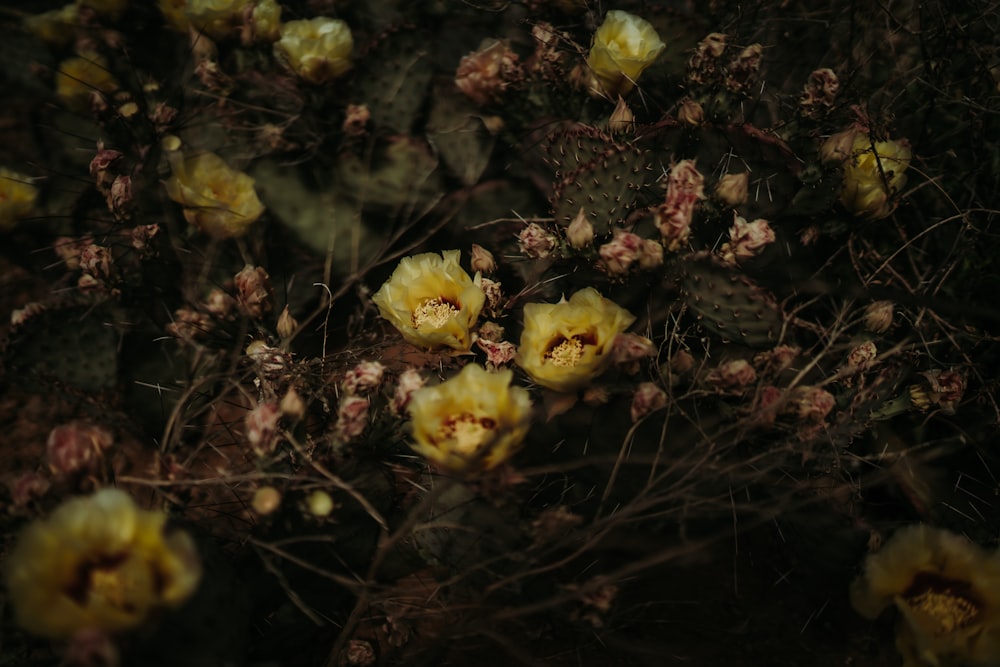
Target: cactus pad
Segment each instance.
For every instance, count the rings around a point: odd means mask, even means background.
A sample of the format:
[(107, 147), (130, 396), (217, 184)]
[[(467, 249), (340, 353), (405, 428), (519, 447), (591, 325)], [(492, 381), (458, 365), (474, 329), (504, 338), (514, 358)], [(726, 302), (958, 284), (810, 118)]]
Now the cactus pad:
[(362, 61), (363, 65), (358, 72), (355, 104), (366, 104), (371, 114), (371, 120), (377, 132), (409, 134), (423, 105), (432, 75), (428, 36), (411, 29), (402, 29), (384, 34), (370, 49)]

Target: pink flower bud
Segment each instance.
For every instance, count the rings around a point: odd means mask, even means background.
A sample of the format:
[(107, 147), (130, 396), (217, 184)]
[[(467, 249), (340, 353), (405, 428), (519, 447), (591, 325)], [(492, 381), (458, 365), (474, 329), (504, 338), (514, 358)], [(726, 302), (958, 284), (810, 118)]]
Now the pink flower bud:
[(369, 402), (367, 398), (351, 395), (347, 395), (342, 398), (338, 406), (337, 421), (334, 434), (337, 439), (343, 442), (349, 441), (361, 435), (364, 431), (367, 425), (368, 418)]
[(650, 382), (643, 382), (638, 387), (634, 395), (630, 410), (631, 418), (634, 423), (649, 414), (655, 411), (665, 408), (667, 404), (667, 396), (664, 390), (654, 383)]
[(233, 278), (237, 292), (237, 300), (242, 310), (250, 317), (254, 319), (259, 319), (266, 313), (272, 311), (272, 296), (273, 292), (268, 273), (262, 268), (253, 266), (248, 264)]
[(426, 382), (417, 370), (411, 368), (406, 370), (399, 376), (391, 407), (394, 413), (401, 414), (408, 404), (413, 393), (424, 386)]
[(775, 234), (766, 220), (758, 219), (748, 223), (744, 218), (734, 214), (734, 222), (730, 230), (730, 242), (722, 245), (721, 251), (723, 260), (730, 263), (737, 263), (760, 254), (767, 245), (775, 241)]
[(274, 452), (278, 442), (278, 423), (282, 415), (279, 405), (274, 402), (266, 402), (258, 405), (245, 416), (245, 427), (247, 440), (255, 454), (259, 456), (264, 456)]
[(378, 361), (366, 361), (360, 363), (346, 373), (341, 385), (342, 390), (347, 394), (356, 394), (365, 393), (377, 388), (381, 384), (385, 367)]
[(735, 359), (723, 363), (710, 371), (706, 377), (705, 383), (723, 390), (742, 392), (751, 384), (756, 381), (757, 376), (754, 368), (746, 359)]
[(533, 259), (548, 258), (557, 247), (557, 238), (535, 223), (531, 223), (521, 231), (518, 237), (519, 245), (522, 253), (527, 257)]
[(103, 428), (79, 422), (73, 422), (57, 426), (50, 432), (47, 442), (47, 461), (52, 472), (58, 475), (70, 475), (88, 469), (92, 464), (113, 442), (113, 436)]
[(609, 275), (618, 276), (627, 274), (632, 266), (639, 258), (639, 250), (643, 239), (635, 234), (615, 228), (613, 240), (599, 248), (600, 264)]

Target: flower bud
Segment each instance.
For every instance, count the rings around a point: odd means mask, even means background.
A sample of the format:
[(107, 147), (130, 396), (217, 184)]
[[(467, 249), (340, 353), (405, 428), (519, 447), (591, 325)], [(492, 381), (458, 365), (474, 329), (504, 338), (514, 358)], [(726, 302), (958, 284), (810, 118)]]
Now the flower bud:
[(397, 388), (394, 394), (391, 406), (394, 413), (400, 414), (407, 406), (413, 393), (424, 386), (426, 382), (425, 380), (416, 369), (410, 368), (401, 373), (397, 382)]
[(250, 317), (254, 319), (259, 319), (272, 309), (272, 298), (273, 292), (268, 273), (261, 267), (255, 267), (248, 264), (233, 278), (237, 292), (237, 301), (243, 311)]
[(835, 72), (828, 68), (821, 68), (812, 72), (804, 88), (800, 103), (800, 111), (805, 118), (818, 118), (833, 108), (839, 88), (839, 80)]
[(247, 440), (255, 454), (262, 457), (274, 452), (278, 442), (278, 423), (282, 415), (281, 411), (277, 403), (267, 402), (258, 405), (245, 416), (245, 427)]
[(622, 276), (628, 273), (633, 263), (637, 262), (639, 255), (639, 250), (642, 240), (638, 235), (615, 228), (613, 240), (599, 247), (600, 263), (601, 267), (611, 276)]
[(736, 207), (746, 202), (748, 197), (749, 174), (745, 172), (734, 174), (726, 174), (720, 178), (714, 193), (717, 199), (731, 207)]
[(349, 442), (362, 434), (367, 426), (370, 402), (367, 398), (354, 395), (347, 395), (342, 397), (338, 406), (337, 421), (334, 431), (335, 438), (341, 442)]
[(594, 228), (587, 218), (584, 209), (582, 206), (568, 227), (566, 233), (568, 242), (571, 247), (580, 250), (592, 245), (594, 238)]
[(746, 359), (735, 359), (723, 363), (710, 371), (706, 377), (705, 382), (711, 386), (728, 391), (742, 392), (751, 384), (756, 381), (757, 376), (754, 368)]
[(748, 223), (744, 218), (734, 214), (734, 223), (730, 230), (730, 242), (723, 244), (721, 251), (723, 260), (729, 263), (736, 263), (753, 257), (760, 254), (766, 246), (775, 241), (775, 234), (766, 220), (758, 219)]
[(872, 341), (866, 341), (853, 349), (849, 354), (847, 360), (847, 364), (850, 369), (860, 371), (867, 370), (871, 365), (877, 355), (877, 348)]
[(702, 105), (695, 101), (689, 98), (684, 98), (681, 102), (677, 114), (678, 119), (682, 124), (694, 127), (700, 126), (704, 121), (704, 111)]
[(611, 132), (617, 134), (625, 133), (633, 129), (635, 124), (635, 118), (634, 114), (623, 98), (619, 95), (617, 104), (610, 117), (608, 123), (608, 127)]
[(893, 322), (894, 306), (892, 302), (887, 300), (882, 300), (871, 303), (867, 306), (864, 315), (864, 324), (866, 329), (874, 333), (881, 334), (888, 330), (891, 326)]
[(322, 490), (316, 490), (308, 496), (306, 501), (309, 512), (314, 516), (320, 518), (325, 517), (331, 514), (335, 508), (335, 503), (328, 493)]
[(320, 16), (307, 20), (295, 20), (284, 23), (280, 28), (281, 38), (273, 45), (276, 58), (304, 80), (317, 85), (326, 83), (346, 73), (351, 67), (351, 54), (354, 45), (352, 33), (348, 25), (343, 20)]
[(664, 390), (656, 384), (651, 382), (643, 382), (636, 389), (630, 409), (631, 418), (633, 423), (655, 411), (665, 408), (667, 404), (667, 396)]
[(640, 244), (638, 258), (639, 268), (643, 270), (650, 270), (658, 267), (663, 264), (663, 257), (664, 249), (662, 244), (654, 240), (648, 239), (643, 239)]
[(496, 269), (496, 264), (494, 256), (490, 251), (477, 244), (472, 244), (470, 265), (472, 270), (483, 274), (492, 274)]
[(273, 513), (279, 508), (282, 498), (281, 494), (278, 490), (271, 486), (266, 486), (258, 489), (255, 493), (252, 500), (251, 505), (255, 513), (261, 516), (265, 516)]
[(557, 238), (535, 223), (531, 223), (522, 230), (518, 236), (519, 247), (522, 253), (527, 257), (533, 259), (540, 259), (549, 257), (557, 247)]
[(358, 364), (347, 372), (341, 384), (341, 388), (345, 394), (357, 394), (369, 392), (381, 384), (385, 368), (379, 361), (365, 361)]
[(289, 308), (286, 304), (279, 318), (276, 327), (277, 332), (279, 337), (286, 340), (292, 336), (298, 328), (298, 322), (290, 313)]
[(500, 101), (505, 90), (522, 76), (518, 57), (507, 44), (495, 39), (486, 39), (480, 45), (478, 49), (462, 58), (456, 72), (455, 83), (462, 92), (477, 105), (483, 106)]
[(68, 475), (85, 470), (113, 443), (113, 436), (103, 428), (79, 422), (73, 422), (57, 426), (50, 432), (47, 442), (47, 461), (52, 472), (58, 475)]
[(282, 414), (294, 420), (301, 420), (305, 415), (306, 407), (304, 402), (298, 392), (294, 387), (290, 387), (285, 395), (282, 399), (279, 406)]

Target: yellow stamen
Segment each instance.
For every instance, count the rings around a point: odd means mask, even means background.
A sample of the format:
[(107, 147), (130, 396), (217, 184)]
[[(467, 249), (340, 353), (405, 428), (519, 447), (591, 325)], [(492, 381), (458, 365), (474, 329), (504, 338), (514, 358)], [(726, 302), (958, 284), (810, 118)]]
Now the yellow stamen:
[(458, 453), (466, 455), (475, 453), (488, 438), (496, 428), (496, 424), (493, 419), (486, 417), (477, 417), (469, 413), (464, 413), (457, 416), (451, 416), (442, 425), (437, 434), (439, 440), (451, 440), (454, 445), (454, 450)]
[(584, 344), (578, 335), (568, 339), (564, 339), (558, 344), (551, 348), (544, 356), (545, 361), (559, 367), (573, 367), (579, 362), (583, 355)]
[(432, 328), (438, 328), (443, 327), (454, 314), (459, 311), (449, 302), (439, 297), (426, 300), (413, 311), (412, 320), (412, 324), (415, 328), (419, 329), (425, 326)]

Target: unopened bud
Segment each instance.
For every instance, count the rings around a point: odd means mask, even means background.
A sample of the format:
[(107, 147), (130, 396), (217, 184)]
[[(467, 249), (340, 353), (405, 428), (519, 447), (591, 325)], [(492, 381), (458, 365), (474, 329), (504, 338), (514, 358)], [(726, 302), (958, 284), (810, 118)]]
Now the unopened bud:
[(280, 402), (280, 410), (283, 415), (295, 420), (301, 420), (305, 415), (305, 403), (295, 388), (291, 386)]
[(679, 121), (683, 124), (693, 127), (701, 125), (704, 121), (704, 111), (702, 106), (695, 101), (689, 98), (685, 98), (681, 103), (677, 113)]
[(570, 246), (578, 250), (583, 249), (591, 245), (594, 239), (594, 228), (587, 218), (584, 209), (581, 207), (567, 229), (567, 240)]
[(268, 273), (261, 267), (255, 267), (248, 264), (233, 278), (237, 291), (237, 300), (243, 311), (249, 316), (255, 319), (259, 319), (272, 308), (272, 288)]
[(879, 334), (883, 333), (889, 329), (893, 322), (894, 306), (891, 301), (884, 300), (874, 302), (868, 305), (864, 314), (864, 320), (865, 328), (871, 332)]
[(612, 133), (623, 133), (627, 132), (633, 128), (635, 123), (635, 118), (634, 114), (623, 98), (619, 96), (616, 106), (609, 119), (608, 125), (609, 129)]
[(330, 515), (335, 508), (334, 502), (330, 495), (324, 491), (320, 490), (316, 490), (307, 497), (307, 506), (309, 511), (313, 516), (322, 518)]
[(649, 414), (655, 411), (665, 408), (667, 404), (667, 396), (664, 390), (654, 383), (650, 382), (643, 382), (638, 387), (634, 395), (630, 410), (631, 420), (635, 422)]
[(265, 486), (257, 490), (254, 495), (251, 504), (253, 509), (256, 514), (263, 516), (269, 515), (279, 508), (282, 498), (281, 493), (273, 487), (269, 486)]
[(471, 255), (471, 267), (474, 272), (478, 272), (484, 274), (492, 274), (496, 269), (496, 264), (494, 256), (490, 251), (477, 244), (472, 244)]
[(550, 256), (557, 246), (557, 239), (542, 227), (535, 223), (531, 223), (520, 232), (518, 237), (520, 250), (526, 257), (534, 259), (546, 258)]
[(298, 321), (290, 314), (289, 307), (286, 305), (279, 317), (276, 328), (278, 334), (281, 339), (289, 339), (295, 332), (298, 328)]
[(738, 206), (746, 202), (748, 197), (749, 174), (746, 172), (735, 174), (726, 174), (720, 179), (715, 191), (716, 198), (729, 206)]

